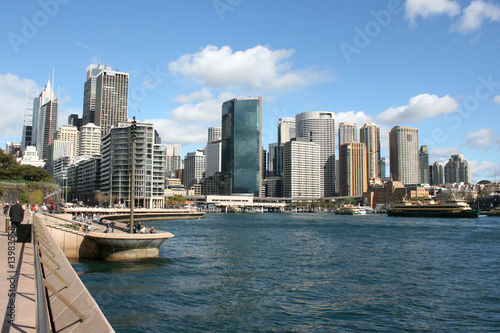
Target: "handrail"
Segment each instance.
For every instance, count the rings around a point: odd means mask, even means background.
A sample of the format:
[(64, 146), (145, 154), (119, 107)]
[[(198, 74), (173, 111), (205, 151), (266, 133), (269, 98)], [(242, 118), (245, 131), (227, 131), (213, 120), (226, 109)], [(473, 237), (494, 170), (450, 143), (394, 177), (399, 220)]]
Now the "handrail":
[(36, 300), (37, 316), (36, 320), (37, 324), (37, 332), (43, 333), (52, 332), (50, 328), (49, 322), (48, 307), (47, 299), (45, 289), (43, 285), (43, 280), (42, 267), (40, 261), (40, 256), (41, 254), (39, 250), (38, 243), (36, 228), (33, 228), (32, 232), (33, 234), (34, 263), (35, 278), (36, 284), (35, 286), (36, 290)]

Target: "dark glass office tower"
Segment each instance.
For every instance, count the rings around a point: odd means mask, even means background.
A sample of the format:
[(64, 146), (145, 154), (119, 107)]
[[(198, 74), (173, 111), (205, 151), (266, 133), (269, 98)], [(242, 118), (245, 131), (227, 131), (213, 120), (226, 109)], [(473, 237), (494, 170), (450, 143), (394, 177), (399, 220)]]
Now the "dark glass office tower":
[(262, 106), (262, 101), (261, 97), (250, 97), (246, 98), (236, 98), (225, 102), (222, 106), (222, 160), (221, 171), (223, 175), (223, 182), (224, 194), (228, 195), (235, 194), (252, 194), (259, 197), (261, 193), (262, 177)]

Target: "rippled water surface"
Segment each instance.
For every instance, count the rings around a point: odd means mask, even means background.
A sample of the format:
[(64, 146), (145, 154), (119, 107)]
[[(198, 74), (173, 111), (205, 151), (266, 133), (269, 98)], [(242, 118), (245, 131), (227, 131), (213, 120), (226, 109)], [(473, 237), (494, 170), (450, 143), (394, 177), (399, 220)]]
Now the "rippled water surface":
[(160, 258), (130, 263), (111, 263), (95, 261), (81, 261), (73, 266), (117, 332), (353, 332), (472, 332), (500, 332), (500, 217), (482, 217), (478, 219), (421, 219), (388, 217), (384, 215), (342, 216), (331, 214), (267, 214), (210, 214), (200, 220), (158, 221), (144, 224), (174, 233), (175, 238), (167, 240), (160, 249)]

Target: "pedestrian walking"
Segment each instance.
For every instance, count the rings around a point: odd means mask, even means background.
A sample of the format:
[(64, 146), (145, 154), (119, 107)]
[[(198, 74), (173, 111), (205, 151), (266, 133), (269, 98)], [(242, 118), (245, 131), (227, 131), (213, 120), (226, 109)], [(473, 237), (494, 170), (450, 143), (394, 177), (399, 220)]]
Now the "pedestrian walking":
[(10, 209), (10, 210), (9, 214), (12, 225), (13, 231), (17, 237), (17, 231), (19, 224), (23, 221), (24, 217), (24, 210), (21, 204), (20, 204), (18, 200)]

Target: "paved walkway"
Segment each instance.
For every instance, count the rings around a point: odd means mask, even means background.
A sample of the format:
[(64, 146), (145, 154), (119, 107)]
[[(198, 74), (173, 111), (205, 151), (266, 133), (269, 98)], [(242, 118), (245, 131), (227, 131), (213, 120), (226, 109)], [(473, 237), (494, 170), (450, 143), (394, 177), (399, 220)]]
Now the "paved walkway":
[[(10, 245), (15, 247), (14, 251), (9, 253), (9, 245), (8, 235), (5, 229), (5, 217), (2, 213), (0, 216), (0, 315), (3, 320), (1, 332), (36, 332), (36, 313), (35, 292), (34, 269), (34, 255), (32, 243), (15, 243)], [(24, 223), (32, 223), (31, 214), (26, 210)]]

